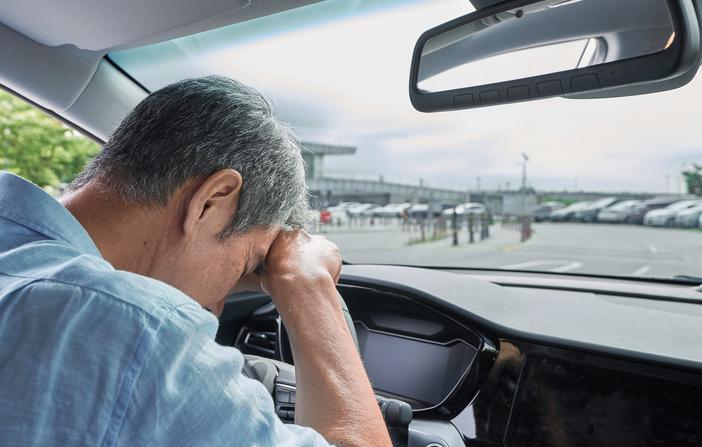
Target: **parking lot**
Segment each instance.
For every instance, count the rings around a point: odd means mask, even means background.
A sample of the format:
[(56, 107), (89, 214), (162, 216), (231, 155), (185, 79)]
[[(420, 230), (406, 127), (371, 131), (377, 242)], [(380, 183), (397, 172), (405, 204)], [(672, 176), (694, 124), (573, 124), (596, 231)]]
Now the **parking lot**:
[(533, 237), (525, 242), (520, 242), (520, 231), (503, 227), (498, 223), (490, 226), (490, 238), (483, 240), (476, 234), (474, 243), (469, 245), (467, 229), (463, 227), (459, 233), (459, 246), (453, 246), (451, 236), (437, 241), (409, 244), (419, 239), (418, 228), (404, 229), (395, 222), (390, 224), (359, 227), (327, 227), (319, 230), (338, 245), (344, 260), (353, 263), (376, 263), (499, 268), (614, 275), (653, 276), (669, 277), (677, 275), (702, 276), (702, 231), (690, 229), (647, 227), (634, 225), (565, 223), (546, 222), (533, 224)]

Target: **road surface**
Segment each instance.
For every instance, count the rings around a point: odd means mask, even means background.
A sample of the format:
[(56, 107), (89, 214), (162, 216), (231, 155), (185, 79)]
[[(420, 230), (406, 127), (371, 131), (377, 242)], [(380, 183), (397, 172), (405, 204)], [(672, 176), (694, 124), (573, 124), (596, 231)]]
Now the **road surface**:
[(409, 244), (410, 240), (419, 240), (419, 230), (404, 231), (397, 224), (358, 228), (335, 228), (320, 231), (339, 246), (343, 258), (350, 263), (375, 263), (417, 265), (476, 267), (615, 275), (669, 277), (677, 275), (702, 276), (702, 231), (694, 229), (660, 228), (627, 225), (560, 223), (543, 222), (533, 225), (534, 236), (525, 243), (520, 243), (520, 231), (501, 227), (499, 223), (490, 227), (491, 237), (482, 241), (476, 233), (474, 244), (468, 244), (468, 233), (464, 227), (459, 234), (459, 246), (452, 246), (451, 236), (435, 242)]

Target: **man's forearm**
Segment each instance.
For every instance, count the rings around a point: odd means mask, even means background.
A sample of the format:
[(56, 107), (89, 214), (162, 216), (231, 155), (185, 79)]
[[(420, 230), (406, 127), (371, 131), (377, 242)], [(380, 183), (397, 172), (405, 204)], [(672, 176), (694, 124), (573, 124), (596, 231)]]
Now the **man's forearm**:
[(318, 280), (314, 287), (301, 288), (294, 279), (279, 282), (275, 290), (270, 290), (289, 335), (296, 369), (296, 423), (314, 428), (330, 442), (346, 446), (390, 446), (391, 442), (368, 379), (342, 313), (333, 280), (329, 277)]

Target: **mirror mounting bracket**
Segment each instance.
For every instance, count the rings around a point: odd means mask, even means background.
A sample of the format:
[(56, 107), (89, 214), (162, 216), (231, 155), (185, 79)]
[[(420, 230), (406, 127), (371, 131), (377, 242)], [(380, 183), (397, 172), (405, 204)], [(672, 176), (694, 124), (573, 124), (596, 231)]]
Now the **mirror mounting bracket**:
[(507, 0), (470, 0), (471, 3), (477, 11), (478, 10), (484, 9), (498, 4), (503, 2)]

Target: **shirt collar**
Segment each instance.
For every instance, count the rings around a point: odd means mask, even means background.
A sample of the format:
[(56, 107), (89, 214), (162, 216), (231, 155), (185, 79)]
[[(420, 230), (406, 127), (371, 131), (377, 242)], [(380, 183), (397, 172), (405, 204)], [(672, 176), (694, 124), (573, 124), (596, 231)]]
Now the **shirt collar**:
[(81, 252), (102, 258), (101, 254), (87, 232), (69, 211), (50, 195), (36, 185), (13, 174), (6, 172), (0, 172), (0, 216), (7, 218), (47, 236), (52, 239), (66, 242)]

